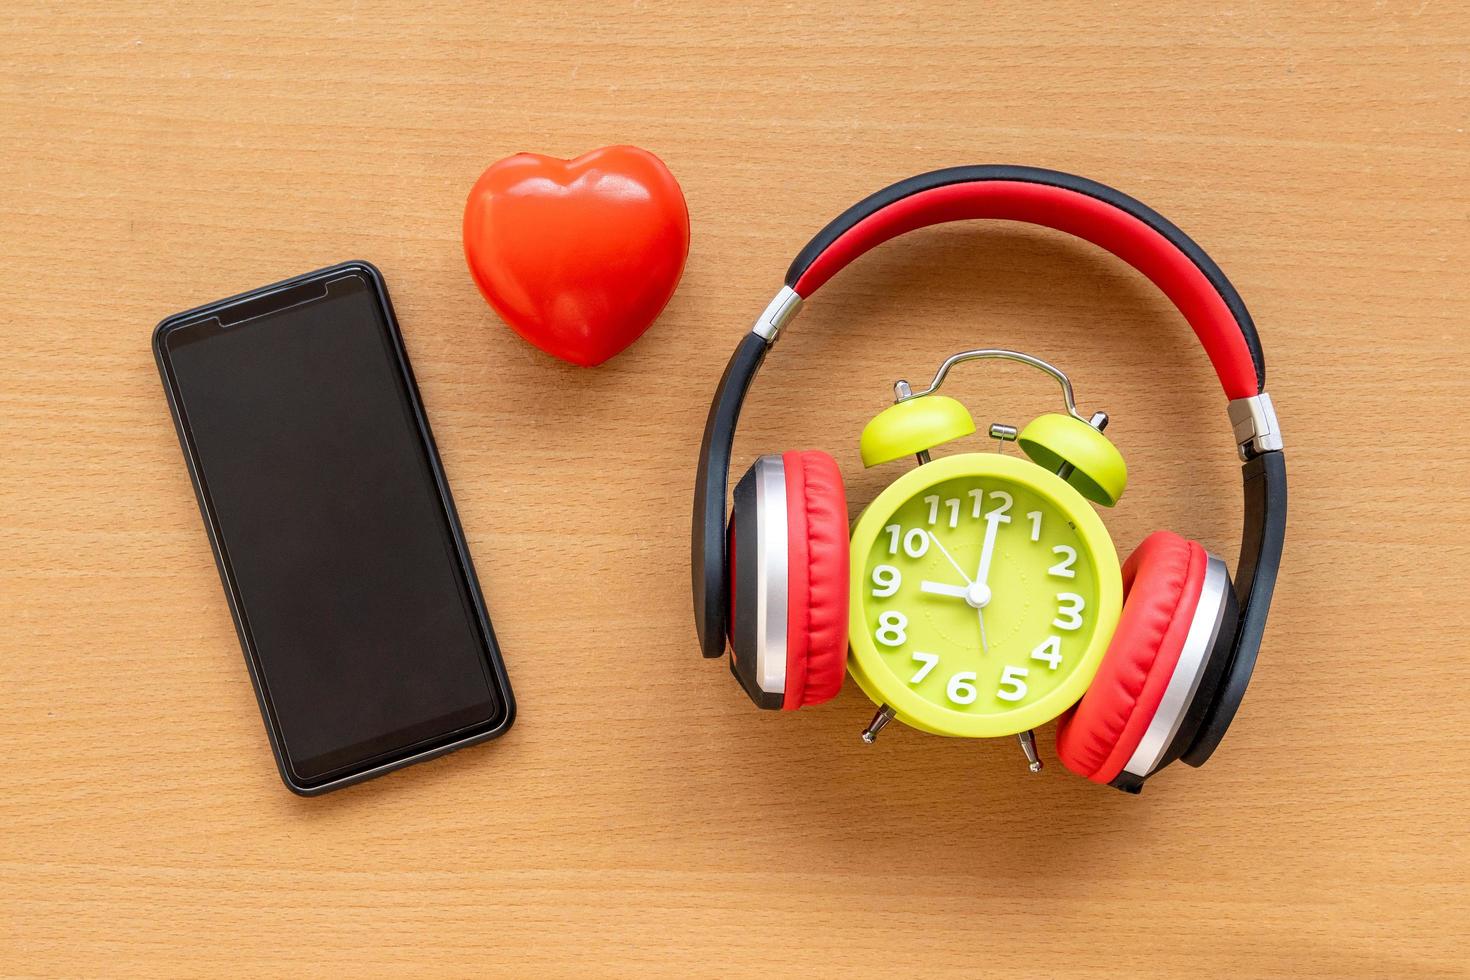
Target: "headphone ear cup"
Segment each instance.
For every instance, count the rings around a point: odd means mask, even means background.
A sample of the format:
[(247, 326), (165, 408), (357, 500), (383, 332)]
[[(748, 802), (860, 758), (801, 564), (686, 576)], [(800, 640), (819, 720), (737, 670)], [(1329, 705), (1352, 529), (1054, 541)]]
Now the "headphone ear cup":
[(846, 672), (849, 589), (849, 537), (845, 492), (839, 467), (829, 455), (817, 451), (787, 452), (783, 458), (786, 482), (789, 574), (787, 600), (787, 677), (783, 708), (790, 709), (822, 703), (834, 697), (840, 689)]
[(1170, 684), (1193, 623), (1205, 581), (1209, 556), (1202, 546), (1171, 532), (1157, 531), (1144, 540), (1123, 565), (1125, 604), (1109, 648), (1085, 696), (1058, 724), (1056, 750), (1066, 768), (1097, 783), (1113, 783), (1122, 774), (1142, 742)]
[(849, 549), (845, 493), (838, 465), (825, 453), (810, 451), (761, 456), (736, 485), (727, 551), (730, 588), (730, 668), (752, 702), (765, 709), (791, 709), (827, 701), (839, 691), (846, 671)]
[(772, 528), (764, 526), (762, 515), (767, 490), (776, 485), (767, 471), (772, 467), (779, 469), (780, 457), (763, 455), (750, 467), (737, 483), (733, 492), (733, 507), (727, 533), (727, 577), (729, 597), (728, 632), (730, 671), (747, 695), (759, 707), (769, 709), (781, 708), (784, 698), (784, 672), (773, 679), (763, 656), (765, 643), (760, 634), (761, 618), (758, 613), (769, 597), (762, 596), (762, 590), (779, 584), (784, 598), (784, 583), (770, 583), (761, 564), (764, 558), (767, 569), (777, 557), (784, 563), (784, 531), (780, 541), (783, 552), (780, 556), (769, 556)]

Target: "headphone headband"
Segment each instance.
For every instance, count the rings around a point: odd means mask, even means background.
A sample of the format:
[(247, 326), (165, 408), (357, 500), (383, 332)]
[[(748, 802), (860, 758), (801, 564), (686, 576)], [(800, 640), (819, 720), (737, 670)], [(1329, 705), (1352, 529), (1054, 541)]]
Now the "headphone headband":
[(896, 183), (854, 205), (827, 225), (801, 251), (788, 269), (785, 284), (806, 300), (839, 271), (873, 247), (910, 231), (950, 221), (987, 218), (1020, 221), (1061, 230), (1108, 250), (1152, 280), (1180, 310), (1198, 334), (1230, 400), (1256, 395), (1264, 388), (1265, 364), (1255, 326), (1237, 291), (1216, 264), (1180, 229), (1141, 202), (1095, 181), (1053, 171), (1013, 166), (967, 166), (935, 171)]
[(696, 486), (692, 533), (692, 575), (697, 630), (705, 657), (719, 656), (724, 650), (728, 605), (725, 569), (728, 472), (735, 429), (744, 397), (769, 348), (806, 299), (855, 259), (882, 242), (914, 230), (949, 221), (983, 218), (1018, 220), (1067, 232), (1108, 250), (1148, 277), (1165, 293), (1195, 330), (1229, 399), (1229, 414), (1244, 465), (1245, 515), (1240, 561), (1234, 578), (1241, 612), (1234, 655), (1198, 738), (1183, 760), (1195, 766), (1206, 760), (1236, 712), (1255, 661), (1278, 568), (1285, 532), (1286, 483), (1279, 424), (1264, 386), (1264, 359), (1255, 326), (1240, 296), (1219, 267), (1182, 230), (1142, 203), (1098, 182), (1040, 168), (988, 165), (941, 169), (897, 182), (849, 208), (820, 231), (792, 262), (783, 287), (737, 347), (718, 386), (703, 435)]

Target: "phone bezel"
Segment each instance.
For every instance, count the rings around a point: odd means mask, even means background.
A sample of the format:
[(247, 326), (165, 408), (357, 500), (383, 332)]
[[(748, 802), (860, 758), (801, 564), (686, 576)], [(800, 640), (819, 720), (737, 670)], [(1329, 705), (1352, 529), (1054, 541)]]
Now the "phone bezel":
[[(185, 460), (281, 779), (291, 791), (303, 796), (315, 796), (356, 783), (499, 736), (512, 726), (517, 710), (507, 674), (466, 541), (383, 277), (375, 265), (353, 259), (168, 316), (153, 330), (153, 350)], [(193, 436), (187, 425), (169, 355), (169, 339), (179, 331), (213, 323), (213, 327), (191, 343), (244, 322), (325, 296), (329, 280), (358, 273), (371, 283), (432, 475), (488, 659), (489, 674), (502, 709), (497, 717), (473, 726), (428, 737), (405, 750), (366, 759), (315, 778), (301, 778), (294, 769), (259, 665), (259, 659), (208, 490), (202, 478)], [(321, 285), (320, 295), (304, 295), (304, 288)], [(224, 322), (222, 316), (230, 312), (241, 314)]]

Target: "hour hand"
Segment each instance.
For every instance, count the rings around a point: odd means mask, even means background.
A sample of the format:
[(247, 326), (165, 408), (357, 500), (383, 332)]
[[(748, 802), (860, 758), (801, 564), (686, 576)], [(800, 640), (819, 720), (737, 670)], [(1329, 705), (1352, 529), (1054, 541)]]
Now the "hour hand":
[(968, 593), (967, 587), (935, 582), (924, 579), (921, 583), (921, 592), (964, 599)]

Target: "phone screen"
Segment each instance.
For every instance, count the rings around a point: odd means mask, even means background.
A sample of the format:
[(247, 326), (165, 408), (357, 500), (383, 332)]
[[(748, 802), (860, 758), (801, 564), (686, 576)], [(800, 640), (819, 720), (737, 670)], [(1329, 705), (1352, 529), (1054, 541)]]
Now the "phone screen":
[(161, 352), (183, 435), (192, 449), (200, 495), (214, 526), (217, 553), (234, 590), (237, 618), (255, 662), (259, 690), (291, 774), (306, 786), (499, 722), (505, 714), (494, 671), (493, 639), (481, 624), (476, 587), (456, 540), (447, 489), (441, 489), (432, 442), (415, 411), (417, 395), (375, 280), (361, 268), (347, 267), (333, 276), (210, 312), (214, 315), (177, 324), (162, 335)]

